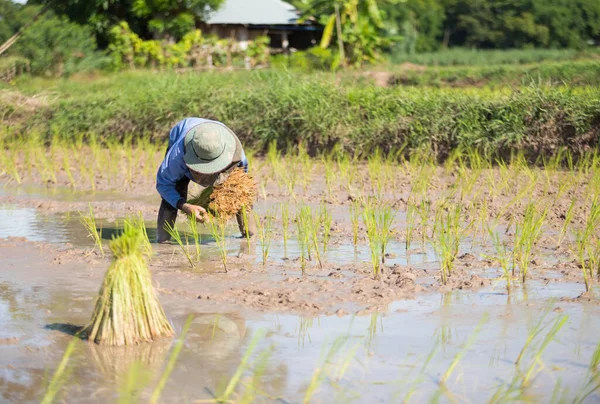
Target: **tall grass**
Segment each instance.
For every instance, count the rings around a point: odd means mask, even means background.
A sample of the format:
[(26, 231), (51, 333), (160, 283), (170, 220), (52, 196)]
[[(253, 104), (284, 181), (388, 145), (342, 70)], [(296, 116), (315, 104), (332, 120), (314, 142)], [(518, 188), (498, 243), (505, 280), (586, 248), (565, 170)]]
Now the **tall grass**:
[[(203, 116), (223, 121), (237, 133), (244, 144), (264, 151), (271, 144), (284, 151), (288, 144), (303, 144), (300, 150), (325, 151), (335, 144), (343, 145), (345, 151), (365, 157), (378, 148), (383, 152), (403, 149), (403, 155), (425, 146), (432, 158), (445, 158), (452, 149), (476, 146), (504, 157), (512, 150), (525, 149), (529, 156), (555, 153), (562, 145), (576, 152), (598, 144), (594, 136), (578, 136), (576, 143), (570, 140), (574, 133), (578, 135), (592, 134), (598, 127), (600, 89), (596, 87), (583, 88), (551, 87), (536, 84), (519, 87), (518, 91), (479, 89), (379, 88), (354, 81), (337, 85), (334, 77), (323, 75), (310, 76), (276, 72), (261, 72), (188, 74), (136, 72), (126, 72), (84, 82), (72, 80), (23, 82), (21, 90), (29, 96), (44, 92), (55, 93), (53, 99), (29, 109), (11, 99), (7, 100), (2, 117), (2, 126), (10, 131), (10, 138), (38, 133), (47, 144), (53, 134), (67, 140), (80, 133), (87, 142), (91, 134), (103, 138), (133, 139), (127, 144), (135, 145), (141, 137), (164, 140), (164, 135), (177, 120), (170, 111), (177, 111), (177, 117), (194, 116), (201, 110)], [(311, 169), (304, 156), (297, 156), (296, 170), (278, 171), (286, 189), (295, 195), (300, 182), (305, 188)], [(126, 150), (120, 153), (127, 183), (138, 164)], [(336, 159), (343, 178), (352, 178), (353, 167), (351, 158)], [(181, 91), (190, 87), (196, 91)]]

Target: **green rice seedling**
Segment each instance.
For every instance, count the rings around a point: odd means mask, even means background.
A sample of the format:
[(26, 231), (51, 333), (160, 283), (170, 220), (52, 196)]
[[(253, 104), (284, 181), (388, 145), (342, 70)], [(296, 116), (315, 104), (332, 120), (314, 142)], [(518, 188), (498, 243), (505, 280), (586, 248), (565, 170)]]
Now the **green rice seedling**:
[(249, 213), (247, 208), (244, 204), (242, 207), (242, 221), (244, 229), (244, 233), (243, 235), (246, 239), (247, 244), (249, 251), (251, 247), (251, 239), (249, 227)]
[(431, 210), (431, 201), (427, 200), (421, 200), (419, 207), (418, 212), (420, 219), (421, 241), (424, 247), (427, 236), (428, 223), (429, 221)]
[(577, 255), (582, 271), (587, 292), (590, 292), (592, 287), (592, 282), (594, 269), (597, 269), (598, 262), (594, 263), (595, 257), (598, 255), (594, 253), (594, 239), (598, 225), (600, 222), (600, 204), (597, 196), (592, 201), (589, 213), (583, 229), (577, 231), (576, 236)]
[(183, 241), (181, 235), (179, 231), (176, 226), (172, 226), (168, 221), (165, 225), (165, 229), (170, 236), (174, 239), (177, 244), (181, 248), (182, 252), (188, 261), (191, 267), (196, 268), (187, 247), (187, 238), (185, 244)]
[(532, 250), (539, 239), (543, 223), (548, 212), (546, 207), (541, 214), (537, 211), (533, 203), (529, 203), (525, 209), (523, 221), (516, 224), (514, 245), (513, 252), (513, 274), (514, 276), (515, 267), (518, 266), (522, 282), (526, 282)]
[(100, 252), (101, 256), (104, 257), (104, 253), (101, 234), (102, 232), (102, 227), (98, 228), (96, 222), (91, 204), (89, 204), (89, 214), (85, 215), (80, 211), (80, 221), (84, 226), (88, 233), (88, 237), (92, 238), (94, 242), (94, 249), (97, 247)]
[(311, 259), (311, 231), (310, 227), (312, 226), (312, 214), (309, 206), (303, 206), (297, 210), (296, 217), (297, 232), (300, 251), (300, 258), (302, 275), (305, 275), (306, 261)]
[(557, 242), (557, 247), (561, 245), (567, 233), (567, 231), (573, 219), (574, 215), (574, 208), (577, 201), (577, 198), (573, 198), (569, 207), (566, 212), (564, 221), (559, 234)]
[(213, 216), (209, 216), (207, 223), (213, 237), (219, 249), (219, 252), (224, 269), (225, 272), (227, 272), (227, 239), (225, 233), (226, 221), (218, 217)]
[(262, 262), (263, 266), (266, 265), (273, 237), (273, 216), (272, 212), (267, 212), (262, 219), (258, 214), (255, 213), (255, 219), (257, 226), (257, 231), (259, 238), (261, 242), (262, 258)]
[(52, 377), (41, 401), (42, 404), (50, 404), (56, 401), (55, 399), (59, 392), (66, 383), (69, 377), (70, 371), (67, 366), (79, 340), (79, 337), (73, 337), (67, 346), (62, 358)]
[(553, 323), (550, 329), (533, 355), (531, 363), (521, 375), (520, 389), (522, 390), (529, 386), (535, 376), (543, 367), (541, 359), (542, 355), (547, 347), (555, 338), (558, 333), (566, 323), (568, 320), (568, 316), (564, 315), (559, 315)]
[(142, 234), (142, 239), (140, 248), (143, 253), (149, 258), (152, 254), (152, 247), (148, 236), (147, 231), (143, 217), (142, 212), (138, 212), (137, 216), (130, 217), (125, 219), (124, 224), (124, 228), (131, 227), (138, 230)]
[(289, 236), (289, 205), (286, 203), (282, 203), (281, 206), (281, 213), (282, 229), (283, 237), (284, 255), (288, 256), (287, 255), (287, 244)]
[(414, 203), (413, 199), (409, 197), (407, 202), (406, 219), (406, 238), (405, 243), (407, 252), (411, 248), (411, 244), (413, 239), (413, 235), (415, 230), (416, 225), (416, 221), (418, 214), (418, 206)]
[(323, 254), (327, 253), (327, 250), (330, 238), (331, 229), (332, 221), (332, 217), (324, 203), (322, 203), (320, 207), (319, 214), (319, 221), (322, 227), (322, 244)]
[(156, 296), (145, 258), (140, 248), (143, 242), (143, 234), (139, 229), (129, 226), (125, 226), (123, 233), (111, 241), (109, 245), (115, 259), (107, 271), (96, 302), (94, 311), (90, 323), (83, 331), (88, 340), (103, 345), (119, 346), (126, 345), (133, 345), (143, 342), (149, 342), (161, 337), (171, 336), (174, 332)]
[(593, 394), (600, 390), (600, 343), (598, 343), (589, 363), (585, 378), (585, 382), (579, 390), (579, 392), (573, 402), (577, 404), (582, 404)]
[(202, 234), (199, 229), (198, 222), (193, 214), (187, 217), (187, 223), (191, 233), (195, 248), (196, 255), (195, 260), (200, 262), (201, 254)]
[(359, 224), (359, 219), (362, 214), (362, 210), (360, 202), (355, 199), (351, 201), (349, 206), (350, 212), (350, 217), (352, 226), (353, 238), (353, 244), (356, 251), (358, 246)]
[(339, 337), (336, 338), (327, 352), (323, 351), (321, 355), (321, 358), (314, 371), (302, 401), (303, 404), (308, 404), (326, 378), (327, 367), (332, 363), (333, 359), (336, 357), (347, 341), (347, 337)]
[(69, 180), (71, 187), (71, 188), (75, 189), (76, 187), (76, 182), (74, 178), (70, 167), (70, 163), (66, 153), (63, 156), (63, 169)]
[(473, 331), (466, 341), (463, 345), (460, 351), (456, 354), (445, 373), (442, 376), (440, 380), (440, 384), (444, 385), (451, 376), (454, 371), (456, 367), (477, 338), (483, 327), (487, 322), (489, 317), (486, 313), (475, 327)]
[(383, 161), (380, 149), (376, 148), (374, 152), (369, 155), (367, 163), (369, 179), (370, 184), (373, 191), (377, 193), (375, 194), (381, 198), (384, 186), (383, 169)]
[(381, 205), (377, 206), (371, 201), (367, 201), (364, 208), (363, 215), (363, 219), (367, 232), (367, 237), (369, 241), (370, 253), (373, 269), (373, 274), (375, 279), (380, 278), (381, 266), (385, 261), (385, 250), (390, 238), (391, 224), (393, 220), (393, 214), (391, 208), (386, 205)]
[(149, 401), (153, 404), (158, 403), (162, 392), (174, 368), (178, 358), (184, 345), (185, 339), (193, 321), (193, 316), (189, 315), (182, 329), (180, 337), (175, 344), (167, 362), (166, 366), (154, 390), (153, 391)]
[[(22, 183), (22, 179), (18, 169), (16, 159), (17, 161), (17, 154), (13, 150), (8, 152), (2, 153), (2, 167), (4, 167), (4, 172), (15, 182), (19, 185)], [(27, 167), (27, 161), (24, 166)]]
[(325, 176), (325, 182), (327, 191), (327, 195), (330, 199), (333, 194), (333, 183), (336, 176), (336, 172), (334, 162), (331, 155), (322, 155), (321, 160), (324, 168)]
[(512, 289), (511, 284), (512, 280), (512, 276), (510, 268), (510, 256), (505, 242), (502, 242), (498, 233), (492, 230), (493, 226), (488, 229), (495, 251), (495, 255), (494, 259), (498, 261), (500, 265), (503, 272), (503, 277), (506, 282), (507, 293), (510, 294)]
[(436, 215), (436, 224), (434, 227), (433, 246), (441, 261), (441, 275), (442, 283), (446, 284), (449, 276), (453, 271), (455, 259), (458, 255), (461, 236), (460, 221), (461, 208), (457, 205), (453, 209), (449, 209), (445, 213), (443, 207), (439, 209)]
[(258, 344), (264, 337), (266, 333), (262, 330), (255, 332), (241, 360), (239, 365), (233, 375), (228, 382), (223, 390), (217, 394), (215, 401), (219, 403), (223, 403), (232, 402), (231, 398), (240, 382), (243, 374), (249, 366), (250, 359), (255, 351)]

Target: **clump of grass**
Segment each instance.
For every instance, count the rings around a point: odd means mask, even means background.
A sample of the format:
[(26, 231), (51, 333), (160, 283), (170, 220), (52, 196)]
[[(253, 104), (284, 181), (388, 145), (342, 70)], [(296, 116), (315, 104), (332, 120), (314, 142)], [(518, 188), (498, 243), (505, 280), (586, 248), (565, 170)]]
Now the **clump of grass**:
[(529, 265), (533, 248), (539, 239), (544, 221), (548, 211), (547, 208), (541, 213), (537, 211), (533, 203), (529, 203), (526, 207), (522, 223), (517, 223), (516, 227), (513, 254), (513, 274), (514, 276), (515, 267), (518, 266), (522, 282), (525, 283), (528, 273)]
[(561, 245), (567, 233), (568, 228), (570, 225), (573, 219), (574, 215), (574, 208), (577, 201), (575, 197), (571, 202), (571, 203), (565, 215), (565, 217), (562, 227), (561, 225), (561, 229), (557, 242), (557, 246)]
[(227, 220), (241, 211), (244, 206), (249, 207), (253, 205), (257, 195), (255, 181), (242, 168), (236, 167), (228, 176), (226, 180), (221, 183), (214, 186), (205, 188), (200, 194), (187, 201), (191, 204), (201, 206), (214, 216)]
[(495, 258), (499, 263), (503, 272), (503, 277), (506, 282), (507, 293), (511, 294), (511, 287), (512, 277), (509, 265), (510, 255), (507, 249), (506, 243), (501, 241), (498, 233), (493, 231), (490, 227), (489, 232), (496, 254)]
[(97, 227), (96, 222), (91, 204), (89, 206), (89, 214), (85, 215), (80, 211), (80, 221), (84, 226), (88, 233), (88, 237), (92, 238), (94, 242), (94, 249), (97, 247), (100, 252), (101, 256), (104, 257), (104, 252), (101, 235), (102, 229)]
[(143, 242), (143, 234), (140, 229), (129, 226), (125, 226), (123, 233), (111, 241), (109, 245), (115, 259), (107, 271), (97, 299), (91, 321), (84, 331), (90, 341), (103, 345), (121, 346), (149, 342), (156, 339), (173, 335), (173, 330), (156, 296), (145, 258), (140, 248)]

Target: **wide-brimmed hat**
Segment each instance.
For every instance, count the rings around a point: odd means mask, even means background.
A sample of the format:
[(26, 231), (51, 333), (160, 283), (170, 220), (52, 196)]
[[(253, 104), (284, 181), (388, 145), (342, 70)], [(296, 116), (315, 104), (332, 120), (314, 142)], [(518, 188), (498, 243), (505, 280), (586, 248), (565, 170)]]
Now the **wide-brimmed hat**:
[(227, 168), (232, 162), (241, 160), (242, 149), (240, 141), (234, 133), (224, 125), (216, 122), (207, 122), (198, 125), (190, 129), (185, 137), (184, 143), (185, 147), (184, 162), (191, 170), (204, 174), (211, 174), (219, 172)]

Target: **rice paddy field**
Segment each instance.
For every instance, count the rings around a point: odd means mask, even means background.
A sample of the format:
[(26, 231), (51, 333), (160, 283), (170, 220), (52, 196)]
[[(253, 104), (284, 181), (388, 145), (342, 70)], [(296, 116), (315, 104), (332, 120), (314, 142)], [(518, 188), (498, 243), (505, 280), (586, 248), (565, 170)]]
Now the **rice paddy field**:
[[(513, 88), (515, 78), (489, 86), (452, 89), (423, 81), (409, 89), (390, 82), (381, 88), (367, 75), (280, 76), (269, 86), (270, 72), (199, 77), (140, 72), (113, 77), (78, 77), (65, 81), (23, 79), (1, 89), (0, 219), (0, 398), (16, 402), (415, 402), (518, 402), (591, 403), (600, 401), (600, 307), (597, 300), (600, 269), (600, 158), (597, 148), (600, 98), (594, 83), (566, 82)], [(186, 115), (208, 116), (230, 124), (243, 141), (259, 197), (247, 214), (256, 218), (257, 234), (250, 238), (238, 231), (234, 219), (223, 226), (191, 222), (180, 214), (171, 244), (151, 244), (148, 261), (154, 289), (176, 336), (134, 346), (106, 347), (72, 336), (89, 322), (103, 278), (113, 259), (108, 242), (130, 222), (143, 223), (150, 241), (155, 239), (159, 197), (155, 190), (155, 175), (164, 153), (167, 129)], [(202, 192), (194, 185), (191, 196)]]

